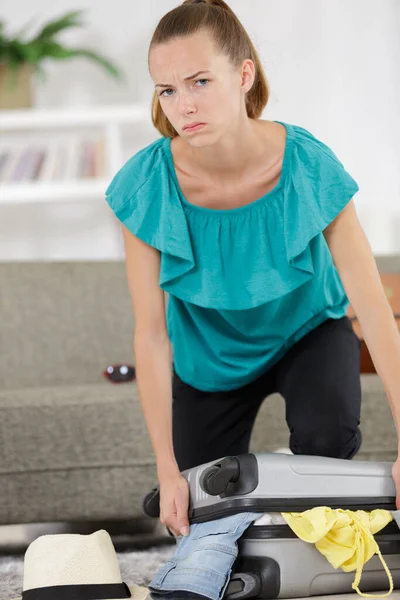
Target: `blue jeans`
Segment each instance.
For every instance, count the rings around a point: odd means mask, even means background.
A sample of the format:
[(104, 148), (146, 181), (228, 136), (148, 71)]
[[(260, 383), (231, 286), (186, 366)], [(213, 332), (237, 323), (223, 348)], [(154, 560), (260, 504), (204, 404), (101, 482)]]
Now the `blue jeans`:
[(158, 572), (148, 587), (152, 598), (188, 598), (203, 597), (213, 600), (222, 600), (230, 580), (233, 565), (238, 553), (237, 540), (252, 523), (264, 513), (245, 512), (215, 520), (190, 525), (190, 535), (183, 537), (177, 538), (178, 546), (175, 554)]

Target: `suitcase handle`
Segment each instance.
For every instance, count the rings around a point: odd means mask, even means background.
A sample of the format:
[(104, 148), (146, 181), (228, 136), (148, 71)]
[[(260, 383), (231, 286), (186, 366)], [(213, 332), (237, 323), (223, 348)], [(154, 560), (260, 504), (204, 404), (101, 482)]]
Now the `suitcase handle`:
[[(232, 576), (228, 585), (224, 596), (224, 600), (243, 600), (247, 598), (253, 598), (259, 596), (261, 589), (261, 580), (259, 574), (255, 573), (237, 573)], [(238, 582), (243, 582), (243, 587), (239, 591), (235, 591), (238, 587)]]
[(212, 496), (220, 495), (224, 493), (230, 483), (234, 483), (238, 481), (240, 474), (240, 461), (235, 457), (228, 457), (206, 469), (202, 474), (200, 478), (200, 486), (206, 493)]

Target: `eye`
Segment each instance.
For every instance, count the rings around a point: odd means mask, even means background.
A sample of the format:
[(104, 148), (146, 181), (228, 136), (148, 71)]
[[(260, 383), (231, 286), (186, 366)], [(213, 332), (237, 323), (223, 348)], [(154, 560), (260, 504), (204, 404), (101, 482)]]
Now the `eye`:
[[(173, 92), (173, 90), (169, 89), (167, 89), (163, 91), (158, 95), (160, 96), (164, 96), (165, 94), (165, 92)], [(171, 95), (169, 94), (165, 95), (168, 97)]]
[[(195, 84), (196, 82), (196, 84), (201, 82), (205, 82), (207, 83), (210, 81), (207, 79), (198, 79), (200, 80), (196, 80)], [(202, 84), (200, 87), (204, 87)]]

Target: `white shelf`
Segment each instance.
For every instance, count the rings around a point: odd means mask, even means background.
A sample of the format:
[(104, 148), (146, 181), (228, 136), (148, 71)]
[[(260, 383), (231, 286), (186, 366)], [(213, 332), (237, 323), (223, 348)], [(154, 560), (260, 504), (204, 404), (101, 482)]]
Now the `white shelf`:
[(143, 124), (151, 126), (151, 110), (148, 104), (131, 104), (127, 105), (87, 106), (55, 108), (46, 108), (0, 111), (0, 131), (4, 138), (16, 135), (20, 137), (24, 135), (40, 139), (41, 133), (51, 129), (51, 135), (61, 135), (66, 131), (68, 135), (75, 132), (78, 136), (80, 128), (95, 127), (104, 140), (104, 173), (109, 174), (100, 179), (35, 181), (31, 182), (0, 182), (0, 206), (15, 204), (66, 201), (75, 201), (89, 199), (104, 200), (104, 193), (113, 176), (123, 164), (123, 155), (122, 142), (124, 130), (127, 125)]
[(22, 183), (0, 184), (0, 205), (27, 203), (53, 202), (62, 200), (69, 201), (80, 201), (88, 199), (98, 199), (103, 197), (106, 189), (110, 182), (110, 179), (99, 179), (97, 180), (65, 181), (52, 182)]
[(0, 130), (5, 131), (29, 129), (58, 128), (56, 129), (72, 126), (77, 127), (84, 126), (104, 126), (110, 124), (150, 122), (151, 116), (150, 107), (142, 104), (133, 104), (131, 105), (88, 106), (68, 108), (15, 110), (0, 111)]

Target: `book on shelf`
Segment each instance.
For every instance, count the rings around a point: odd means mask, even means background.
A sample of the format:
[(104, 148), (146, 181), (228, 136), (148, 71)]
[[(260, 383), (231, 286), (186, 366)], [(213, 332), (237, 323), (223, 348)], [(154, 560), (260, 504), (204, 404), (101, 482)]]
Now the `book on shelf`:
[(63, 140), (48, 142), (46, 145), (42, 143), (30, 143), (25, 146), (13, 146), (0, 148), (0, 184), (19, 183), (23, 182), (74, 181), (96, 179), (105, 177), (104, 142), (103, 138), (93, 139), (71, 138)]
[(56, 179), (58, 178), (57, 169), (58, 151), (58, 147), (57, 143), (53, 142), (48, 146), (48, 150), (44, 158), (43, 164), (38, 176), (38, 180), (41, 181)]

